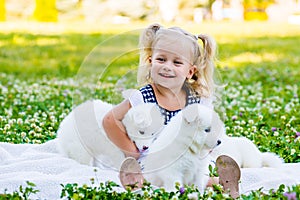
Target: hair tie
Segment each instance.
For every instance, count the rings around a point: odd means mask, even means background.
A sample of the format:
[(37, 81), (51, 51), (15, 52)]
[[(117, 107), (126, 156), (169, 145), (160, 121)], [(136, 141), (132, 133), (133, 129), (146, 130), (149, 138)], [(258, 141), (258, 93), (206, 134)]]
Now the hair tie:
[(151, 27), (155, 34), (161, 27), (161, 25), (157, 24), (153, 24), (152, 27)]

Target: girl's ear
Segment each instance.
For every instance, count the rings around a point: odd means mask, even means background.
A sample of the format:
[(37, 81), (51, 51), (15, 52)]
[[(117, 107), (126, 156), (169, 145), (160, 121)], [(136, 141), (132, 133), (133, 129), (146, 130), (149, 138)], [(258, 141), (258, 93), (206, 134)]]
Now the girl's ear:
[(192, 78), (197, 69), (196, 65), (192, 65), (194, 66), (191, 66), (188, 73), (187, 78), (188, 79)]
[(148, 59), (149, 63), (152, 63), (152, 59), (150, 55)]

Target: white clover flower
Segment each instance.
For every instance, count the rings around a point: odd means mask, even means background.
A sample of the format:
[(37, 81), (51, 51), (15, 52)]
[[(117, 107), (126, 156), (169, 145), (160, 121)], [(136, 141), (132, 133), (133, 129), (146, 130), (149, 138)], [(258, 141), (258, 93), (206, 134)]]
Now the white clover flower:
[(188, 199), (194, 200), (198, 200), (198, 193), (196, 192), (192, 192), (194, 193), (191, 193), (187, 195)]
[(78, 193), (80, 194), (78, 195), (80, 198), (84, 198), (86, 196), (82, 193)]
[(177, 196), (173, 196), (171, 200), (178, 200), (178, 197)]
[(284, 109), (286, 113), (290, 113), (292, 109), (291, 109), (290, 105), (287, 104)]
[(250, 124), (254, 124), (254, 122), (251, 118), (248, 122)]
[(10, 118), (9, 123), (11, 126), (17, 122), (17, 120), (15, 119), (11, 119)]
[(53, 132), (53, 131), (48, 134), (51, 136), (55, 136), (56, 134), (56, 132)]
[(223, 197), (227, 199), (231, 198), (228, 193), (223, 193)]
[(39, 140), (36, 139), (32, 141), (34, 144), (39, 144), (43, 143)]
[(286, 120), (286, 115), (285, 117), (284, 115), (280, 117), (282, 121), (283, 120)]
[(27, 113), (23, 111), (18, 114), (21, 116), (25, 116), (26, 114)]
[(212, 187), (211, 187), (207, 187), (205, 190), (209, 193), (215, 192), (214, 191)]
[(262, 97), (260, 96), (258, 96), (257, 99), (257, 101), (262, 101)]
[(42, 133), (42, 128), (41, 128), (37, 126), (35, 129), (35, 131), (40, 133), (41, 131)]
[(10, 129), (11, 128), (10, 124), (5, 124), (4, 129), (5, 131)]
[(274, 131), (274, 134), (272, 134), (276, 137), (279, 136), (279, 132), (278, 131)]
[(62, 114), (58, 117), (61, 119), (64, 119), (67, 115), (67, 114), (63, 112), (64, 113), (60, 113)]
[(50, 121), (52, 121), (52, 122), (56, 121), (56, 120), (55, 116), (51, 115), (50, 117)]
[(270, 114), (273, 114), (274, 113), (274, 109), (272, 108), (270, 108), (269, 111)]
[(35, 134), (35, 133), (32, 129), (30, 132), (29, 130), (29, 135), (34, 136)]
[(42, 117), (47, 117), (47, 115), (44, 111), (42, 114)]
[(21, 132), (21, 137), (24, 138), (26, 137), (26, 133), (25, 132)]
[(275, 108), (274, 111), (274, 113), (276, 113), (280, 112), (280, 108)]
[(294, 117), (293, 115), (289, 121), (289, 123), (290, 123), (296, 119), (295, 115)]
[(297, 152), (296, 151), (295, 149), (291, 149), (291, 155), (293, 155)]
[(17, 119), (17, 124), (20, 125), (22, 125), (23, 124), (23, 120), (20, 118)]
[(27, 117), (24, 122), (26, 124), (30, 124), (30, 121)]

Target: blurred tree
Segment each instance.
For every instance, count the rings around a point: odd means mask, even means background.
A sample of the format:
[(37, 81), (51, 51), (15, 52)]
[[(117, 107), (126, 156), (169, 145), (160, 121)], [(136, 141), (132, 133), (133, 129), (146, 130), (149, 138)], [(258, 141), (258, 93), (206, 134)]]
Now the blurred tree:
[(47, 22), (56, 22), (58, 19), (58, 13), (56, 7), (56, 0), (36, 0), (36, 5), (34, 13), (34, 18), (38, 20), (38, 21)]
[(6, 0), (0, 0), (0, 21), (5, 21), (6, 17), (5, 1)]

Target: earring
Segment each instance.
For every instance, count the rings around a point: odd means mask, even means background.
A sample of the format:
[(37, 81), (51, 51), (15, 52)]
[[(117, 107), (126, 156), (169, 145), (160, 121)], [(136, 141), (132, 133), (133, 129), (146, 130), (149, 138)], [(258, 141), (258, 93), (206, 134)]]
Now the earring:
[(190, 84), (194, 83), (196, 81), (192, 78), (187, 78), (187, 82)]
[(149, 83), (151, 80), (151, 74), (150, 69), (147, 76), (146, 75), (146, 79)]

